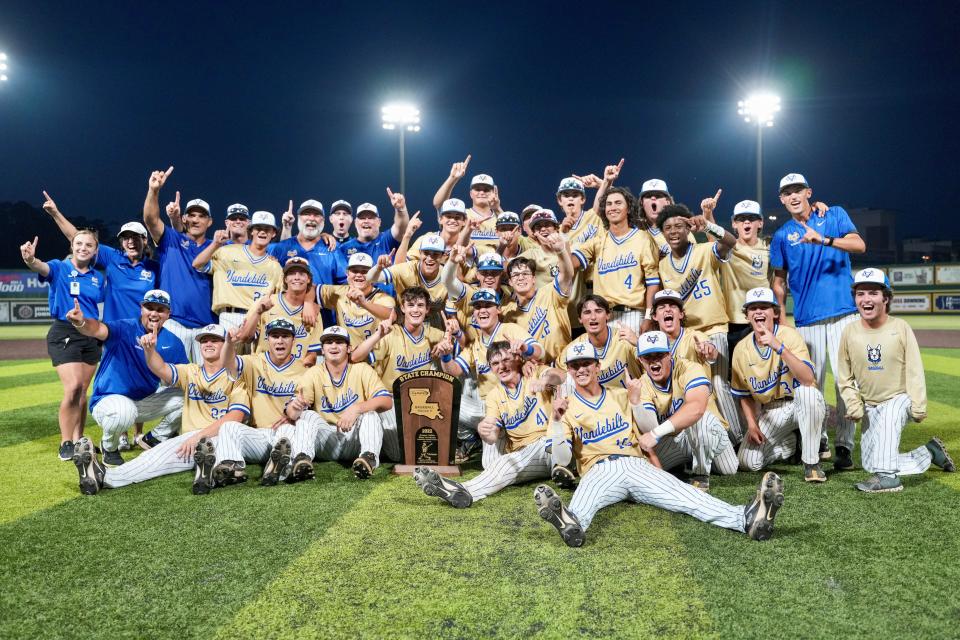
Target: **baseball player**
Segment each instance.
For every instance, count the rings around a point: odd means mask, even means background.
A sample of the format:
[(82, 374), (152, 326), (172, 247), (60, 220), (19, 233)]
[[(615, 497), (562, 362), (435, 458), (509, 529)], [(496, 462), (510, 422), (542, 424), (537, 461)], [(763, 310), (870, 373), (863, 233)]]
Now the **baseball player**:
[[(528, 248), (523, 249), (519, 256), (536, 263), (538, 267), (535, 277), (535, 285), (538, 289), (552, 287), (560, 269), (559, 263), (560, 259), (556, 249), (554, 237), (559, 235), (559, 225), (553, 211), (548, 209), (541, 209), (530, 216), (528, 224), (532, 232), (531, 237), (533, 241)], [(502, 253), (506, 257), (508, 253)], [(521, 249), (523, 243), (521, 238)], [(568, 296), (570, 290), (568, 286)]]
[(623, 325), (638, 333), (652, 325), (652, 311), (644, 311), (651, 309), (653, 296), (660, 286), (660, 278), (657, 272), (657, 263), (659, 256), (655, 254), (649, 241), (638, 227), (639, 219), (635, 199), (627, 188), (613, 187), (605, 192), (598, 212), (606, 230), (575, 248), (572, 254), (584, 271), (593, 266), (592, 279), (594, 293), (602, 296), (612, 305), (611, 323)]
[(575, 548), (584, 544), (586, 531), (596, 513), (603, 508), (627, 499), (686, 514), (715, 525), (747, 533), (754, 540), (766, 540), (772, 535), (774, 519), (783, 502), (783, 481), (771, 471), (764, 475), (753, 501), (745, 506), (733, 506), (682, 482), (643, 457), (641, 451), (652, 452), (658, 440), (674, 432), (675, 426), (668, 420), (640, 438), (637, 423), (638, 416), (645, 420), (640, 380), (632, 379), (627, 389), (605, 387), (599, 384), (599, 359), (591, 344), (573, 343), (565, 354), (567, 367), (574, 377), (575, 391), (570, 397), (553, 401), (552, 424), (548, 432), (552, 440), (553, 463), (565, 465), (574, 457), (582, 478), (567, 509), (552, 488), (542, 484), (535, 489), (534, 498), (540, 516), (556, 528), (567, 545)]
[(183, 399), (178, 389), (167, 387), (158, 390), (161, 380), (149, 368), (143, 356), (139, 338), (149, 332), (156, 333), (156, 346), (165, 361), (171, 364), (186, 364), (188, 360), (182, 344), (174, 334), (163, 328), (171, 314), (171, 297), (164, 290), (150, 290), (143, 296), (140, 318), (119, 320), (109, 323), (100, 322), (93, 317), (88, 317), (77, 303), (66, 317), (81, 334), (94, 338), (104, 344), (103, 358), (94, 380), (94, 387), (90, 402), (90, 410), (95, 420), (103, 428), (103, 463), (108, 466), (118, 466), (124, 462), (118, 450), (120, 435), (127, 432), (137, 422), (144, 422), (162, 417), (167, 418), (153, 429), (153, 434), (159, 439), (170, 437), (179, 430)]
[[(283, 266), (290, 257), (305, 258), (310, 264), (312, 279), (315, 284), (332, 284), (336, 281), (337, 269), (337, 261), (332, 251), (337, 247), (335, 237), (323, 233), (324, 221), (324, 209), (322, 203), (314, 199), (308, 199), (300, 204), (297, 211), (297, 222), (298, 234), (293, 237), (282, 238), (278, 241), (269, 245), (268, 252)], [(285, 230), (287, 221), (293, 222), (292, 201), (290, 201), (290, 209), (284, 214), (282, 222)]]
[(250, 218), (249, 209), (240, 202), (227, 206), (225, 224), (228, 235), (228, 239), (227, 244), (238, 244), (245, 245), (251, 242), (249, 231)]
[(343, 284), (347, 279), (345, 272), (348, 267), (349, 257), (356, 253), (364, 253), (370, 256), (375, 263), (381, 255), (389, 255), (398, 248), (410, 218), (403, 194), (395, 193), (387, 187), (387, 194), (394, 209), (394, 221), (391, 228), (381, 233), (381, 220), (378, 208), (373, 203), (363, 203), (357, 207), (355, 222), (357, 237), (347, 241), (339, 246), (335, 254), (338, 262), (337, 277), (337, 284)]
[(571, 244), (580, 244), (598, 234), (602, 228), (602, 222), (594, 207), (584, 211), (584, 206), (586, 202), (585, 186), (583, 180), (577, 177), (569, 177), (562, 180), (557, 188), (556, 199), (559, 209), (563, 212), (564, 216), (559, 229), (571, 239)]
[[(183, 233), (164, 224), (160, 218), (159, 192), (173, 171), (172, 165), (165, 171), (154, 171), (149, 178), (143, 213), (144, 224), (158, 248), (157, 259), (161, 266), (159, 285), (160, 290), (177, 291), (177, 297), (173, 300), (170, 318), (165, 324), (165, 328), (179, 338), (192, 362), (199, 363), (202, 359), (195, 337), (199, 328), (215, 322), (211, 311), (212, 289), (212, 280), (209, 275), (200, 273), (193, 268), (193, 260), (211, 243), (206, 234), (212, 222), (209, 205), (201, 199), (195, 199), (188, 202), (181, 220), (184, 228)], [(179, 218), (179, 191), (175, 199), (168, 208), (168, 213), (172, 212)]]
[[(817, 386), (822, 389), (824, 385), (827, 355), (833, 372), (838, 370), (838, 352), (840, 337), (845, 326), (856, 320), (856, 308), (848, 294), (852, 281), (849, 253), (865, 253), (867, 247), (846, 212), (842, 207), (830, 207), (823, 216), (812, 217), (813, 211), (810, 201), (812, 191), (806, 178), (799, 173), (790, 173), (780, 180), (780, 201), (792, 217), (774, 234), (770, 247), (770, 264), (774, 271), (773, 288), (781, 308), (785, 308), (786, 287), (788, 283), (794, 302), (794, 320), (797, 328), (807, 344), (817, 376)], [(838, 391), (834, 468), (840, 470), (853, 468), (854, 423), (844, 417), (846, 412), (842, 397)], [(821, 458), (830, 458), (825, 429), (821, 449)]]
[(508, 300), (510, 296), (509, 290), (501, 285), (504, 278), (504, 259), (502, 255), (490, 252), (480, 255), (476, 262), (476, 284), (466, 282), (457, 276), (465, 261), (469, 248), (455, 245), (441, 271), (441, 279), (447, 290), (447, 299), (444, 311), (449, 316), (455, 316), (460, 326), (469, 325), (471, 313), (470, 300), (475, 292), (481, 288), (493, 290), (503, 300)]
[[(498, 189), (492, 177), (486, 174), (478, 174), (472, 178), (470, 188), (471, 207), (466, 211), (467, 222), (471, 224), (470, 240), (480, 253), (496, 250), (498, 239), (495, 228), (497, 215), (500, 211)], [(461, 162), (452, 163), (450, 174), (438, 189), (433, 199), (434, 207), (439, 211), (445, 201), (451, 198), (454, 187), (465, 174), (471, 159), (470, 154)]]
[(948, 472), (955, 472), (955, 466), (941, 440), (935, 437), (925, 444), (906, 453), (899, 453), (901, 434), (910, 419), (918, 423), (925, 419), (927, 413), (924, 369), (917, 341), (907, 322), (889, 315), (892, 289), (884, 271), (874, 268), (860, 270), (854, 277), (853, 296), (860, 318), (858, 322), (847, 325), (843, 331), (838, 349), (839, 362), (837, 380), (846, 408), (846, 418), (852, 421), (862, 420), (861, 456), (863, 468), (871, 473), (870, 477), (856, 485), (859, 490), (872, 493), (901, 491), (903, 487), (900, 476), (924, 473), (932, 464)]
[[(659, 226), (659, 216), (664, 208), (675, 203), (673, 198), (668, 189), (667, 183), (661, 179), (647, 179), (642, 186), (638, 198), (641, 214), (640, 227), (645, 230), (660, 256), (669, 254), (671, 249)], [(687, 237), (690, 244), (695, 244), (696, 240), (692, 232)]]
[[(444, 201), (439, 210), (439, 218), (440, 230), (438, 234), (443, 241), (445, 247), (451, 248), (458, 243), (466, 226), (466, 209), (463, 200), (452, 198)], [(422, 255), (422, 243), (431, 235), (425, 235), (418, 238), (410, 247), (406, 254), (406, 260), (412, 261), (419, 260)], [(413, 216), (407, 230), (409, 232), (413, 222)], [(398, 253), (396, 263), (402, 262)]]
[(393, 286), (397, 297), (401, 297), (404, 291), (413, 287), (423, 288), (429, 292), (430, 298), (431, 315), (439, 321), (447, 296), (447, 291), (440, 277), (441, 262), (445, 259), (446, 246), (442, 237), (436, 234), (428, 234), (422, 238), (420, 249), (421, 256), (419, 260), (400, 263), (390, 266), (390, 257), (386, 255), (381, 256), (376, 264), (366, 274), (369, 284), (382, 283)]
[[(585, 332), (570, 344), (587, 343), (593, 345), (600, 363), (598, 378), (601, 385), (613, 387), (626, 388), (627, 377), (639, 378), (643, 371), (635, 354), (635, 345), (628, 341), (626, 334), (629, 330), (623, 327), (611, 329), (608, 325), (610, 308), (608, 303), (602, 296), (590, 294), (577, 304), (577, 313)], [(556, 367), (566, 373), (565, 358), (557, 357)], [(569, 344), (563, 351), (569, 350)]]
[[(298, 384), (296, 396), (286, 407), (285, 414), (288, 419), (295, 422), (298, 430), (313, 438), (315, 456), (321, 460), (353, 460), (352, 468), (357, 478), (368, 479), (379, 464), (384, 431), (378, 412), (388, 412), (393, 406), (393, 397), (370, 366), (364, 363), (351, 363), (349, 356), (349, 333), (340, 326), (332, 326), (325, 329), (321, 337), (323, 362), (312, 368)], [(395, 459), (400, 458), (397, 447)]]
[(308, 329), (303, 318), (303, 311), (311, 289), (312, 270), (307, 260), (298, 256), (288, 258), (283, 268), (283, 290), (268, 297), (261, 298), (247, 314), (238, 336), (243, 341), (254, 340), (256, 344), (254, 351), (259, 353), (267, 350), (268, 346), (265, 326), (277, 318), (284, 318), (295, 327), (294, 358), (302, 358), (306, 367), (313, 366), (320, 348), (319, 339), (322, 328), (319, 323), (314, 324), (312, 329)]
[(550, 443), (546, 438), (551, 406), (547, 391), (563, 382), (563, 376), (559, 371), (538, 365), (532, 377), (523, 377), (523, 360), (512, 351), (509, 341), (496, 341), (488, 348), (487, 359), (499, 382), (485, 399), (486, 416), (479, 426), (480, 437), (490, 446), (502, 445), (505, 452), (479, 475), (462, 484), (442, 477), (430, 467), (416, 467), (414, 474), (415, 483), (428, 495), (438, 497), (457, 508), (464, 508), (511, 485), (551, 476), (549, 448)]
[[(738, 452), (741, 469), (756, 471), (779, 460), (790, 458), (796, 447), (800, 446), (806, 482), (825, 483), (826, 477), (820, 465), (819, 442), (826, 409), (823, 395), (816, 385), (816, 376), (804, 340), (794, 328), (780, 324), (780, 308), (772, 289), (763, 287), (749, 290), (745, 296), (744, 311), (753, 329), (737, 346), (733, 354), (732, 393), (739, 398), (747, 426), (746, 436)], [(801, 442), (796, 442), (798, 430)]]
[(80, 474), (80, 492), (91, 496), (103, 488), (117, 488), (162, 476), (195, 469), (193, 494), (206, 494), (216, 486), (240, 481), (231, 462), (217, 457), (215, 446), (220, 426), (227, 421), (244, 419), (250, 412), (247, 402), (247, 393), (241, 382), (230, 378), (220, 363), (221, 353), (227, 332), (220, 325), (209, 325), (199, 330), (197, 339), (204, 360), (202, 364), (167, 364), (157, 350), (158, 327), (140, 336), (139, 340), (149, 369), (166, 385), (180, 389), (183, 395), (182, 434), (161, 443), (120, 467), (106, 468), (98, 459), (93, 443), (87, 437), (80, 441), (72, 459)]
[[(667, 336), (672, 356), (699, 363), (708, 369), (717, 361), (719, 355), (716, 347), (703, 332), (693, 329), (689, 329), (684, 326), (684, 303), (683, 296), (671, 289), (663, 289), (655, 294), (653, 305), (654, 319), (659, 330), (664, 332)], [(627, 339), (636, 341), (636, 337), (627, 335)]]
[(335, 311), (337, 323), (349, 332), (352, 344), (358, 344), (374, 333), (381, 322), (390, 318), (394, 312), (396, 302), (393, 297), (374, 287), (367, 279), (367, 274), (373, 266), (373, 259), (367, 253), (357, 252), (350, 256), (347, 269), (347, 285), (333, 285), (323, 284), (317, 288), (317, 303), (322, 309)]

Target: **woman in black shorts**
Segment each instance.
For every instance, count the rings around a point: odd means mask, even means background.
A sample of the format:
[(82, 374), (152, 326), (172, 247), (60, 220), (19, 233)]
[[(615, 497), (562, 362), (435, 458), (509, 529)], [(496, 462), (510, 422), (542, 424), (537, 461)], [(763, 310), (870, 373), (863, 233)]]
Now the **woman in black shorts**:
[(36, 258), (37, 237), (21, 246), (23, 260), (29, 269), (39, 274), (41, 282), (49, 282), (49, 308), (53, 322), (47, 335), (47, 349), (64, 389), (64, 396), (59, 407), (59, 423), (61, 435), (59, 458), (65, 461), (72, 459), (75, 442), (82, 436), (86, 417), (86, 402), (87, 390), (100, 359), (101, 345), (97, 340), (83, 335), (66, 319), (66, 313), (77, 305), (86, 317), (99, 318), (98, 304), (101, 300), (105, 279), (102, 274), (94, 270), (92, 264), (98, 250), (98, 240), (95, 231), (81, 230), (71, 240), (72, 255), (66, 260), (52, 260), (45, 262)]

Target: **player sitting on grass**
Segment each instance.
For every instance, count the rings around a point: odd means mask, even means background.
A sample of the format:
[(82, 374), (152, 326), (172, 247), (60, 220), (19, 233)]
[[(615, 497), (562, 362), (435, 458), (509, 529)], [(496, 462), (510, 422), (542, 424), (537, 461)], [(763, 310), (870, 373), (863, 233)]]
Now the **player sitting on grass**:
[(119, 467), (105, 468), (99, 461), (93, 444), (86, 437), (78, 443), (73, 459), (80, 475), (80, 491), (88, 495), (96, 494), (101, 488), (116, 488), (195, 468), (195, 475), (192, 489), (194, 494), (207, 494), (215, 486), (245, 480), (244, 476), (237, 474), (236, 465), (218, 456), (215, 446), (220, 428), (225, 422), (243, 420), (250, 413), (246, 390), (241, 382), (230, 378), (219, 362), (227, 333), (221, 325), (208, 325), (200, 330), (196, 336), (204, 364), (168, 364), (157, 349), (158, 327), (140, 336), (139, 342), (150, 370), (163, 384), (183, 390), (182, 433), (177, 437), (166, 440)]
[(775, 516), (783, 502), (783, 481), (771, 471), (765, 474), (753, 500), (746, 506), (730, 505), (679, 480), (642, 456), (641, 447), (657, 461), (653, 451), (658, 439), (672, 433), (675, 429), (668, 420), (640, 439), (638, 435), (637, 417), (647, 413), (644, 408), (640, 381), (632, 379), (627, 389), (605, 388), (598, 383), (599, 359), (591, 344), (573, 343), (566, 353), (566, 363), (574, 378), (575, 390), (572, 396), (554, 401), (550, 433), (554, 462), (565, 466), (574, 456), (582, 478), (567, 509), (552, 488), (542, 484), (535, 489), (534, 498), (540, 517), (554, 526), (568, 546), (577, 547), (584, 543), (586, 531), (596, 513), (603, 508), (624, 500), (629, 500), (687, 514), (715, 525), (747, 533), (752, 539), (765, 540), (772, 535)]
[(874, 475), (855, 485), (859, 490), (867, 492), (895, 492), (903, 489), (900, 476), (924, 473), (932, 464), (948, 472), (955, 472), (955, 465), (940, 439), (935, 437), (925, 444), (904, 454), (899, 453), (901, 434), (910, 419), (918, 423), (926, 418), (926, 392), (924, 368), (916, 339), (910, 326), (905, 321), (888, 315), (892, 289), (884, 271), (869, 267), (858, 272), (854, 278), (853, 297), (861, 319), (846, 326), (840, 340), (837, 382), (846, 410), (846, 419), (853, 421), (862, 420), (861, 456), (863, 468)]
[(523, 361), (507, 341), (496, 341), (487, 349), (487, 361), (500, 382), (485, 398), (486, 416), (479, 425), (478, 432), (484, 443), (505, 451), (479, 475), (463, 484), (442, 478), (436, 471), (428, 467), (416, 467), (414, 474), (415, 483), (428, 495), (439, 497), (457, 508), (464, 508), (511, 485), (551, 476), (551, 463), (546, 436), (551, 407), (547, 387), (555, 387), (563, 382), (561, 371), (538, 365), (530, 378), (522, 376)]
[(352, 467), (357, 478), (368, 479), (379, 464), (380, 453), (384, 437), (384, 429), (378, 413), (393, 409), (393, 398), (373, 369), (366, 363), (350, 363), (349, 335), (344, 328), (335, 325), (324, 329), (320, 339), (324, 361), (314, 367), (298, 382), (296, 395), (285, 407), (285, 417), (297, 425), (297, 430), (314, 443), (310, 455), (320, 460), (353, 460)]
[(779, 304), (772, 290), (766, 287), (750, 289), (745, 296), (744, 312), (754, 330), (738, 343), (733, 354), (732, 392), (739, 398), (747, 424), (746, 436), (739, 451), (740, 468), (754, 472), (777, 461), (791, 458), (797, 445), (801, 447), (805, 481), (821, 483), (827, 479), (820, 465), (819, 444), (826, 408), (823, 395), (816, 385), (816, 377), (805, 342), (796, 329), (779, 324), (780, 314)]

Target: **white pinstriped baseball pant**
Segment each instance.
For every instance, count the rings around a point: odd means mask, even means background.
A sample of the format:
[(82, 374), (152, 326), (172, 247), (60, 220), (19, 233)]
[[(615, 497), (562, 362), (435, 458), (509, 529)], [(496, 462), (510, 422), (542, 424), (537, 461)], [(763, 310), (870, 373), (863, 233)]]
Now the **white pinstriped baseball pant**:
[[(826, 412), (826, 405), (822, 394), (819, 389), (813, 386), (801, 386), (793, 389), (794, 400), (781, 399), (769, 402), (759, 408), (758, 427), (766, 439), (763, 444), (757, 445), (744, 440), (739, 450), (739, 461), (741, 470), (757, 471), (779, 460), (789, 458), (797, 445), (793, 431), (799, 429), (801, 436), (801, 447), (802, 461), (807, 464), (818, 464), (820, 460), (819, 452), (820, 436)], [(787, 446), (792, 438), (794, 442), (793, 446)]]
[[(542, 478), (549, 478), (552, 467), (551, 456), (545, 451), (547, 439), (542, 439), (509, 453), (504, 453), (491, 462), (489, 466), (485, 462), (483, 471), (479, 475), (463, 484), (464, 488), (470, 493), (474, 501), (480, 500), (502, 490), (508, 486)], [(494, 447), (485, 443), (485, 452), (487, 446)]]
[(925, 445), (905, 453), (898, 453), (902, 431), (910, 418), (910, 398), (905, 392), (875, 406), (866, 406), (862, 425), (861, 448), (861, 456), (863, 468), (872, 473), (894, 474), (900, 476), (924, 473), (930, 466), (933, 457)]
[(246, 463), (265, 464), (275, 443), (284, 437), (291, 442), (291, 457), (295, 457), (302, 452), (312, 456), (313, 441), (305, 437), (303, 431), (290, 424), (283, 424), (275, 430), (271, 428), (255, 428), (239, 422), (231, 421), (223, 424), (219, 431), (217, 447), (217, 459)]
[(463, 441), (477, 438), (477, 426), (485, 415), (485, 404), (479, 393), (479, 388), (475, 377), (471, 375), (462, 379), (462, 392), (460, 403), (457, 435), (459, 440)]
[[(827, 356), (835, 378), (839, 366), (838, 357), (840, 339), (845, 326), (859, 319), (859, 314), (856, 313), (827, 319), (796, 328), (808, 347), (817, 379), (817, 388), (824, 389)], [(846, 409), (838, 388), (836, 392), (837, 404), (837, 419), (835, 445), (847, 447), (852, 453), (854, 446), (855, 422), (844, 419)], [(827, 424), (823, 424), (822, 439), (827, 440)]]
[(171, 318), (163, 324), (163, 328), (168, 330), (174, 334), (182, 343), (190, 362), (202, 365), (203, 361), (200, 351), (200, 346), (196, 339), (201, 327), (193, 328), (188, 327)]
[[(197, 432), (188, 432), (167, 440), (119, 466), (107, 468), (104, 477), (104, 486), (111, 488), (117, 488), (145, 481), (162, 476), (192, 470), (195, 465), (192, 452), (187, 458), (182, 458), (177, 455), (177, 448)], [(222, 457), (218, 442), (218, 437), (209, 439), (213, 442), (216, 458), (216, 464), (226, 459)]]
[(699, 520), (741, 532), (745, 531), (744, 507), (731, 505), (685, 483), (640, 457), (623, 457), (612, 460), (607, 459), (594, 465), (583, 477), (574, 493), (568, 509), (576, 516), (584, 531), (588, 528), (597, 512), (602, 508), (627, 500), (690, 515)]
[(619, 326), (624, 326), (630, 328), (639, 336), (641, 332), (641, 328), (644, 318), (645, 313), (643, 309), (636, 309), (629, 308), (621, 310), (611, 310), (609, 315), (608, 326), (608, 330), (616, 332)]
[(336, 425), (328, 422), (323, 415), (311, 410), (305, 410), (297, 422), (297, 429), (303, 431), (305, 440), (313, 442), (312, 458), (323, 461), (347, 460), (353, 462), (361, 453), (370, 452), (375, 454), (378, 466), (384, 439), (384, 428), (379, 414), (374, 411), (362, 413), (348, 432), (340, 432)]
[(156, 436), (163, 438), (179, 432), (184, 399), (182, 391), (175, 387), (166, 387), (140, 400), (134, 400), (118, 394), (112, 394), (104, 397), (93, 407), (92, 416), (103, 429), (102, 447), (106, 451), (114, 451), (118, 449), (120, 435), (132, 427), (138, 422), (145, 422), (158, 418), (165, 419), (153, 429)]
[(730, 427), (729, 435), (732, 442), (736, 443), (742, 441), (744, 433), (738, 405), (731, 394), (729, 381), (730, 375), (730, 358), (728, 336), (725, 331), (708, 336), (709, 341), (718, 349), (718, 360), (711, 366), (712, 378), (712, 391), (717, 401), (719, 409)]
[(728, 475), (735, 474), (738, 466), (736, 453), (725, 428), (716, 416), (707, 411), (698, 422), (675, 435), (661, 438), (654, 450), (664, 469), (669, 469), (680, 464), (690, 463), (693, 475), (709, 475), (713, 467), (719, 474)]

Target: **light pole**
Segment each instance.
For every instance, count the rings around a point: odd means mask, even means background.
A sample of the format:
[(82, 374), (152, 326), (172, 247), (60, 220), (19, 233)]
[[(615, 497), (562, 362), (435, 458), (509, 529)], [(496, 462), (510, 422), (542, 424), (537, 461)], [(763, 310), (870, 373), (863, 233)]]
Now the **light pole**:
[(405, 193), (405, 132), (420, 132), (420, 112), (418, 108), (409, 104), (392, 103), (381, 108), (383, 128), (387, 130), (399, 130), (400, 189), (400, 193)]
[(766, 92), (753, 94), (738, 102), (738, 113), (743, 117), (745, 122), (755, 124), (757, 135), (757, 191), (756, 198), (762, 214), (763, 210), (762, 189), (762, 133), (764, 129), (773, 126), (774, 114), (781, 109), (781, 101), (779, 96)]
[(8, 82), (8, 75), (5, 73), (8, 69), (7, 58), (7, 54), (4, 52), (0, 52), (0, 82)]

